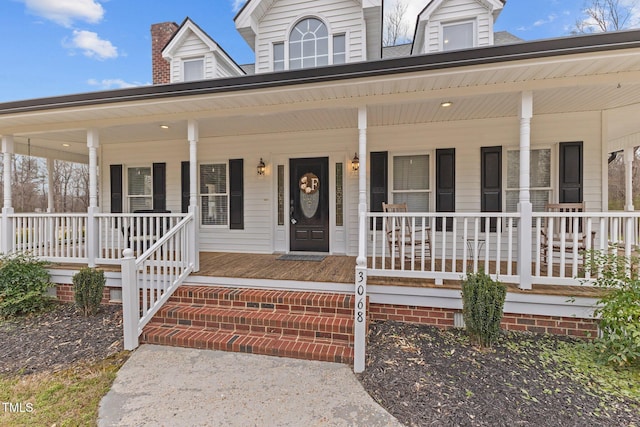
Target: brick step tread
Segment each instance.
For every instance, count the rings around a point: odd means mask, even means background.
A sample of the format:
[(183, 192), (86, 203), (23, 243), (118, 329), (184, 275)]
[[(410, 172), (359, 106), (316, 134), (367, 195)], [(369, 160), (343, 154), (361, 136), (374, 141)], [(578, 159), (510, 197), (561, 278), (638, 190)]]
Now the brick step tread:
[(353, 363), (353, 348), (347, 345), (342, 345), (321, 340), (308, 340), (291, 338), (275, 334), (241, 333), (220, 330), (211, 331), (195, 328), (175, 326), (169, 328), (160, 326), (146, 326), (141, 337), (142, 341), (151, 344), (167, 345), (184, 347), (238, 352), (323, 361), (342, 363)]
[(179, 287), (171, 297), (171, 301), (192, 304), (215, 305), (254, 308), (277, 308), (284, 309), (288, 306), (293, 311), (321, 312), (321, 308), (330, 308), (341, 314), (349, 314), (354, 312), (352, 295), (347, 294), (312, 292), (256, 289), (231, 288), (208, 286), (196, 286), (184, 285)]
[(255, 331), (281, 333), (285, 330), (300, 330), (347, 335), (343, 339), (349, 339), (353, 334), (354, 319), (350, 316), (340, 315), (328, 315), (285, 313), (275, 311), (253, 310), (242, 310), (217, 307), (187, 306), (189, 305), (166, 303), (158, 312), (150, 322), (156, 324), (162, 323), (169, 325), (174, 324), (197, 327), (231, 329), (235, 327), (239, 330), (251, 330)]

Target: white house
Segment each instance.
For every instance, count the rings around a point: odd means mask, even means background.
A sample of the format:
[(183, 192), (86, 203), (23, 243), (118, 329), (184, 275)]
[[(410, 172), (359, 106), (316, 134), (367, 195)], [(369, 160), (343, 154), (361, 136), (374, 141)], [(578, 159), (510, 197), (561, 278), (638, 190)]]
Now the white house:
[[(0, 103), (0, 124), (5, 176), (2, 251), (28, 250), (53, 261), (122, 266), (122, 273), (111, 273), (110, 285), (123, 288), (126, 321), (135, 322), (141, 305), (144, 318), (129, 331), (128, 346), (134, 346), (145, 325), (178, 286), (181, 293), (191, 285), (243, 288), (346, 294), (355, 336), (355, 370), (363, 370), (365, 318), (390, 318), (453, 325), (461, 305), (456, 283), (468, 272), (483, 269), (512, 286), (507, 297), (505, 327), (584, 335), (596, 329), (592, 321), (594, 299), (575, 286), (584, 277), (582, 249), (607, 249), (612, 243), (629, 255), (638, 241), (638, 220), (628, 191), (626, 212), (607, 212), (607, 159), (612, 151), (626, 150), (627, 188), (631, 189), (631, 153), (640, 136), (640, 30), (525, 42), (505, 33), (494, 33), (493, 24), (506, 2), (494, 0), (432, 0), (418, 16), (413, 45), (382, 49), (382, 0), (313, 0), (302, 3), (289, 0), (249, 0), (235, 18), (237, 29), (255, 52), (255, 64), (239, 66), (203, 29), (187, 18), (181, 26), (169, 22), (152, 26), (154, 86)], [(20, 152), (26, 140), (46, 158), (89, 159), (92, 203), (87, 215), (14, 213), (9, 185), (11, 154)], [(322, 254), (326, 261), (347, 260), (351, 283), (340, 282), (338, 270), (322, 270), (323, 278), (308, 277), (319, 261), (275, 262), (273, 254)], [(285, 274), (287, 281), (265, 271), (239, 272), (240, 264), (250, 265), (262, 256)], [(407, 213), (382, 213), (383, 202), (407, 205)], [(68, 283), (72, 270), (58, 270), (53, 277), (62, 284)], [(353, 338), (347, 341), (343, 360), (351, 361)], [(571, 202), (574, 212), (548, 212)], [(185, 339), (173, 344), (214, 346)], [(391, 227), (392, 219), (409, 234)], [(190, 327), (201, 321), (190, 317)]]

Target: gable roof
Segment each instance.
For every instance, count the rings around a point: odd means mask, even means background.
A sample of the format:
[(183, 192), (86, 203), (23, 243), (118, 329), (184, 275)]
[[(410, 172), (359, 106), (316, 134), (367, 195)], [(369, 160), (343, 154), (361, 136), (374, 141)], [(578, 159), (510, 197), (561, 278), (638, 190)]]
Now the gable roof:
[(218, 53), (219, 55), (227, 64), (240, 73), (244, 74), (244, 71), (218, 43), (193, 21), (188, 16), (185, 19), (164, 48), (162, 52), (164, 58), (169, 59), (175, 56), (176, 51), (180, 48), (182, 44), (190, 34), (193, 34), (204, 43), (211, 52)]

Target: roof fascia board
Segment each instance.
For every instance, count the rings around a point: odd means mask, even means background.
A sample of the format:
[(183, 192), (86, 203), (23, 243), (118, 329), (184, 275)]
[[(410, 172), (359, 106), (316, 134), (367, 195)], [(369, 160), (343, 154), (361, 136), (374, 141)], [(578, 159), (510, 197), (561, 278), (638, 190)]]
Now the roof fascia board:
[(371, 77), (399, 74), (414, 72), (451, 69), (526, 60), (539, 59), (631, 49), (640, 49), (640, 29), (613, 33), (605, 33), (514, 44), (484, 47), (473, 49), (367, 62), (353, 63), (329, 67), (261, 74), (213, 80), (140, 87), (11, 102), (0, 104), (0, 115), (73, 107), (136, 101), (252, 90)]

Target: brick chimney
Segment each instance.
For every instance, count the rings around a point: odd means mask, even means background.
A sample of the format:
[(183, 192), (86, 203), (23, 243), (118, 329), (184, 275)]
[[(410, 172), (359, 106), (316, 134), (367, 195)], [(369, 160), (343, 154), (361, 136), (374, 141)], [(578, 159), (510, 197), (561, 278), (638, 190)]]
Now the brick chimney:
[(151, 25), (152, 49), (152, 66), (153, 84), (165, 84), (171, 82), (170, 67), (170, 63), (165, 60), (162, 56), (162, 51), (174, 34), (175, 34), (179, 27), (176, 23), (172, 22), (165, 22)]

